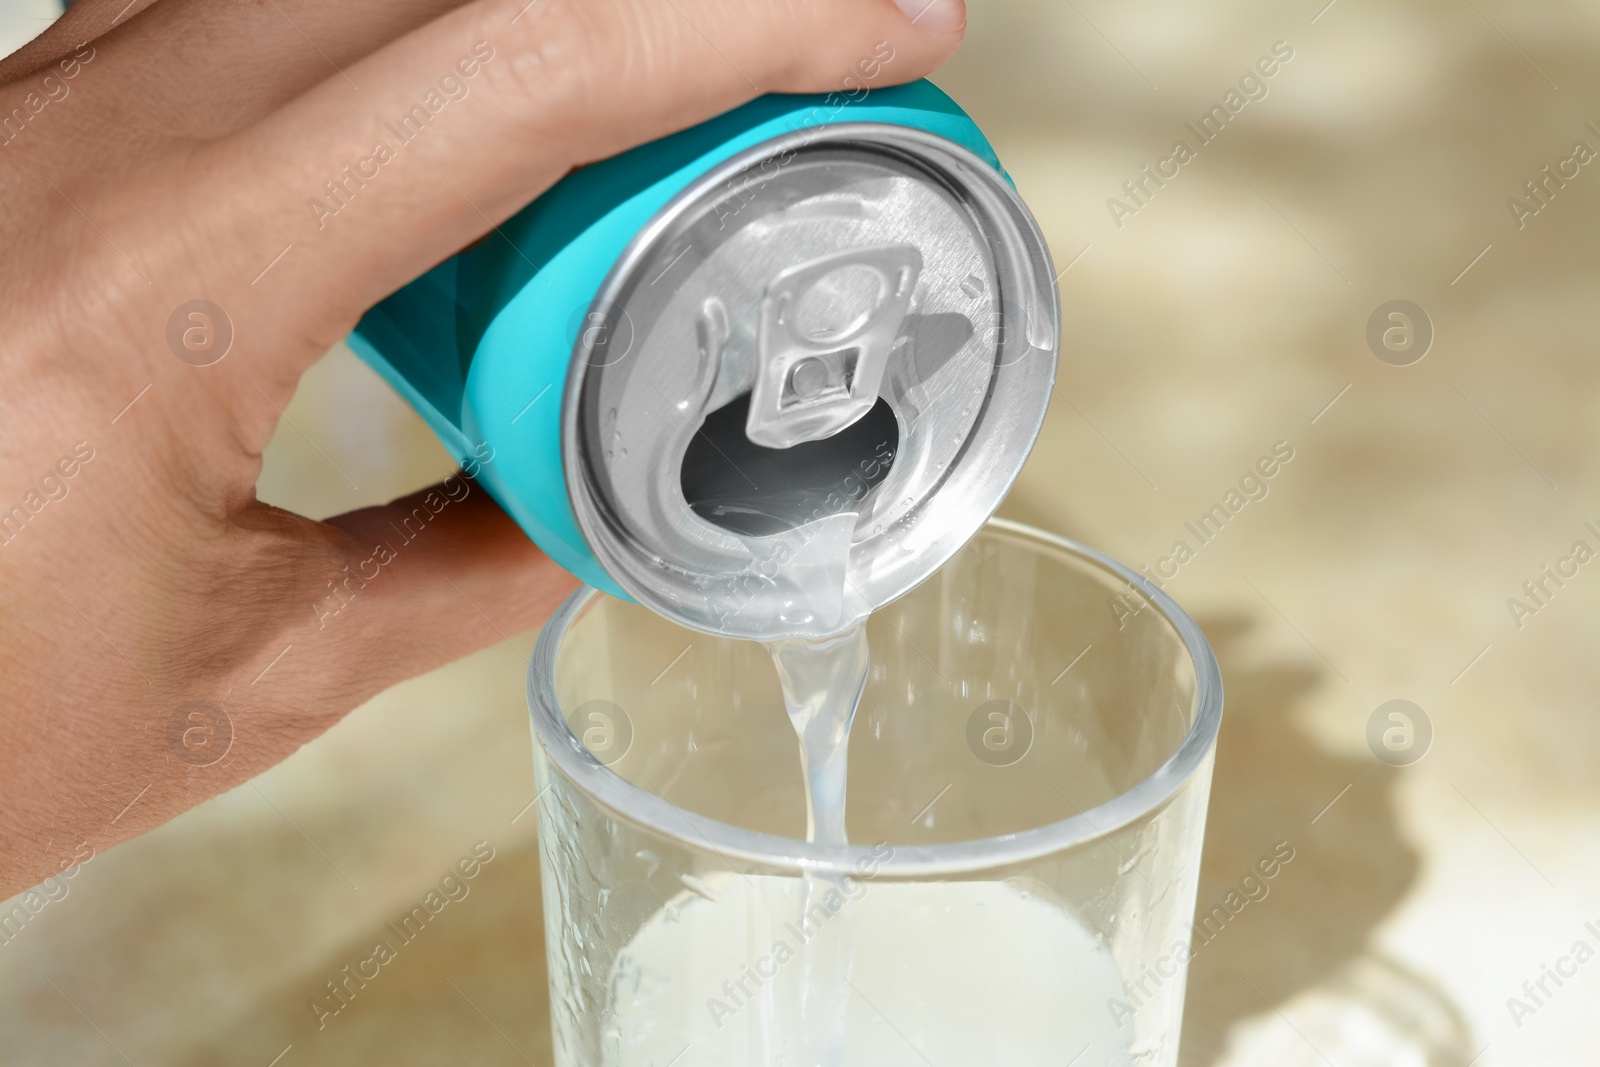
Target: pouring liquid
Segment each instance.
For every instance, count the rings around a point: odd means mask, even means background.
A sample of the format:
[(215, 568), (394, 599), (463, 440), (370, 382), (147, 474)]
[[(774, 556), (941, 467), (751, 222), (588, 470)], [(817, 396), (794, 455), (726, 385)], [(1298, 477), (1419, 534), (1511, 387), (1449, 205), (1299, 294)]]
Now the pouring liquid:
[[(778, 674), (788, 715), (798, 737), (807, 808), (807, 842), (829, 845), (847, 845), (845, 813), (849, 732), (867, 679), (870, 657), (864, 623), (842, 634), (818, 640), (793, 638), (767, 644)], [(799, 1002), (792, 1023), (797, 1035), (797, 1067), (838, 1067), (842, 1056), (851, 991), (849, 984), (856, 911), (842, 876), (807, 873), (802, 878), (800, 909), (801, 921), (833, 891), (843, 903), (839, 912), (827, 911), (831, 920), (800, 947), (796, 966)]]

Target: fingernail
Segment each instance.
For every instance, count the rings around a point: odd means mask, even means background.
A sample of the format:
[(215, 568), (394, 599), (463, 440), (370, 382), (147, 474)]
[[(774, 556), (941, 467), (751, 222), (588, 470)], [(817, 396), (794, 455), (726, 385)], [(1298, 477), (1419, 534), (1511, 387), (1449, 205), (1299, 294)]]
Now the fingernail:
[(947, 33), (960, 30), (966, 21), (963, 0), (895, 0), (896, 4), (916, 26), (933, 33)]

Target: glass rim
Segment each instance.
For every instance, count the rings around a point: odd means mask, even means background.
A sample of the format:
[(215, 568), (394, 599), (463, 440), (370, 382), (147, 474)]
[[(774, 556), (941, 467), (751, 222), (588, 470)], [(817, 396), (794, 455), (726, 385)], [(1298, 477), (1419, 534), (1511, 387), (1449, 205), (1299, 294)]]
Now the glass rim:
[(1177, 749), (1147, 777), (1102, 803), (1067, 818), (1004, 835), (925, 845), (888, 845), (890, 856), (884, 857), (881, 844), (823, 846), (780, 835), (742, 828), (687, 810), (627, 780), (597, 760), (574, 735), (561, 712), (554, 689), (555, 659), (565, 633), (599, 591), (585, 585), (567, 597), (545, 624), (529, 662), (527, 693), (535, 740), (546, 757), (596, 804), (624, 821), (638, 824), (696, 851), (711, 851), (774, 871), (797, 875), (814, 872), (847, 875), (870, 869), (875, 879), (951, 875), (1025, 863), (1099, 840), (1159, 809), (1191, 780), (1214, 748), (1220, 726), (1223, 696), (1219, 667), (1207, 640), (1191, 617), (1149, 579), (1102, 553), (1071, 540), (1016, 522), (992, 517), (978, 533), (1001, 532), (1085, 559), (1137, 587), (1179, 635), (1190, 657), (1196, 680), (1194, 719)]

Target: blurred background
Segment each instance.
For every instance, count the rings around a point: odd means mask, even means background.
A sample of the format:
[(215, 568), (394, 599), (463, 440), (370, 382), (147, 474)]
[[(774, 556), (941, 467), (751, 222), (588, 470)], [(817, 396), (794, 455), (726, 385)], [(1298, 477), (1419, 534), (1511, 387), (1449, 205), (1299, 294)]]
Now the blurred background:
[[(1600, 964), (1582, 967), (1534, 1004), (1523, 989), (1582, 940), (1600, 948), (1599, 567), (1586, 567), (1532, 601), (1522, 587), (1584, 543), (1600, 550), (1600, 362), (1596, 358), (1600, 167), (1572, 162), (1537, 202), (1523, 188), (1586, 145), (1600, 152), (1600, 7), (1501, 0), (1112, 3), (1107, 0), (969, 0), (969, 40), (937, 80), (984, 126), (1051, 241), (1065, 315), (1059, 391), (1036, 453), (1001, 513), (1067, 535), (1155, 573), (1204, 627), (1222, 663), (1227, 695), (1199, 898), (1205, 912), (1280, 840), (1297, 858), (1192, 964), (1183, 1044), (1185, 1065), (1591, 1065)], [(278, 768), (145, 837), (93, 858), (57, 900), (0, 948), (0, 1064), (548, 1064), (550, 1059), (524, 666), (536, 635), (528, 633), (383, 694)], [(449, 474), (451, 463), (417, 417), (341, 345), (308, 374), (268, 453), (262, 498), (319, 517), (393, 497)], [(496, 858), (400, 961), (320, 1029), (308, 1003), (481, 840)], [(1281, 441), (1294, 457), (1207, 545), (1186, 530)], [(1266, 55), (1280, 62), (1208, 144), (1190, 130)], [(45, 0), (3, 0), (0, 53), (42, 30), (55, 11)], [(1195, 151), (1174, 177), (1127, 192), (1182, 139)], [(1197, 550), (1181, 567), (1170, 554), (1180, 539)]]

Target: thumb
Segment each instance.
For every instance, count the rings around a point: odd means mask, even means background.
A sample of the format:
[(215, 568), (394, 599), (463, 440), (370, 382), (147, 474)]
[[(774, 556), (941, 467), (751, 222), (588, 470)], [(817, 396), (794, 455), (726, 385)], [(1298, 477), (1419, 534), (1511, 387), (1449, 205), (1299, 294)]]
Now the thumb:
[[(52, 874), (47, 840), (27, 829), (50, 825), (52, 840), (82, 840), (101, 850), (147, 830), (275, 765), (374, 695), (391, 685), (532, 628), (578, 583), (543, 554), (479, 487), (460, 474), (400, 500), (319, 523), (255, 501), (234, 515), (226, 532), (171, 542), (176, 522), (155, 527), (165, 553), (152, 563), (99, 575), (129, 585), (105, 595), (103, 637), (128, 669), (129, 679), (109, 687), (104, 667), (78, 651), (69, 670), (51, 678), (48, 699), (20, 704), (25, 712), (37, 704), (48, 716), (0, 746), (1, 811), (28, 810), (27, 819), (0, 819), (0, 898)], [(51, 806), (52, 781), (83, 792), (79, 805)], [(57, 585), (58, 615), (76, 610), (73, 602)], [(66, 643), (34, 640), (41, 658)]]
[[(326, 521), (336, 533), (340, 569), (307, 612), (309, 655), (299, 662), (331, 682), (333, 690), (317, 692), (323, 685), (286, 671), (284, 681), (308, 687), (310, 702), (345, 710), (394, 684), (540, 625), (578, 582), (552, 562), (474, 481), (459, 472), (438, 484), (381, 506), (362, 508)], [(524, 656), (530, 650), (513, 645)]]

